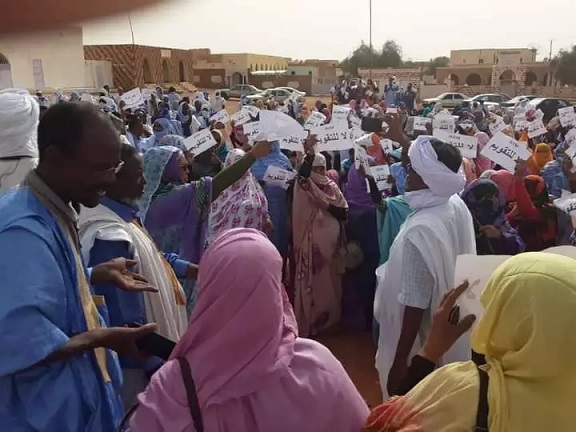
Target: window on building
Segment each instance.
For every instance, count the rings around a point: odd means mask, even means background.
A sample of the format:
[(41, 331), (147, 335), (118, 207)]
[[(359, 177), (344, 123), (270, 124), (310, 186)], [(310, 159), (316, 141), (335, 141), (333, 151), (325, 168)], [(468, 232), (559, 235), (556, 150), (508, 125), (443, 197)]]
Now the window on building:
[(484, 62), (484, 60), (483, 59), (479, 59), (479, 64), (483, 64)]
[(523, 63), (523, 59), (521, 57), (520, 59), (520, 63)]
[(295, 71), (291, 71), (291, 75), (293, 76), (296, 75)]

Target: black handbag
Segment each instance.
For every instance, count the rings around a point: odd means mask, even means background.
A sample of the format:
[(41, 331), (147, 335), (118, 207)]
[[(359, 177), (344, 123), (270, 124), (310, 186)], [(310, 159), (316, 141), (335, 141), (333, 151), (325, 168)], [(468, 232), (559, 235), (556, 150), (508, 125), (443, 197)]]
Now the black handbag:
[[(201, 412), (196, 391), (196, 389), (189, 364), (186, 359), (178, 358), (177, 360), (179, 364), (186, 392), (189, 409), (196, 431), (197, 432), (204, 432), (203, 423)], [(120, 422), (119, 430), (120, 432), (124, 431), (129, 420), (138, 407), (139, 403), (137, 403), (127, 411)]]
[(488, 432), (488, 414), (489, 410), (488, 403), (488, 391), (489, 379), (488, 374), (477, 366), (477, 368), (479, 375), (479, 399), (478, 403), (477, 412), (475, 432)]

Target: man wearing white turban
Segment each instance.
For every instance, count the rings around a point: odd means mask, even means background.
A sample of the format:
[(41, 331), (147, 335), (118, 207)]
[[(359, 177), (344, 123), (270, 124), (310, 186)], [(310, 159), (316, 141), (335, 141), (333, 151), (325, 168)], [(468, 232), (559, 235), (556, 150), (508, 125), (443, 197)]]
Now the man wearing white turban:
[[(457, 194), (465, 187), (465, 176), (462, 169), (462, 157), (456, 148), (430, 136), (421, 136), (410, 145), (405, 163), (407, 174), (405, 199), (414, 212), (406, 221), (392, 245), (388, 262), (376, 271), (379, 277), (375, 303), (375, 317), (380, 327), (378, 349), (376, 363), (384, 396), (394, 394), (400, 381), (406, 373), (409, 359), (420, 347), (430, 329), (432, 314), (447, 291), (453, 288), (456, 257), (461, 254), (476, 254), (476, 248), (472, 217), (463, 201)], [(469, 341), (461, 340), (445, 355), (441, 364), (468, 360), (470, 356)]]
[(6, 89), (0, 91), (0, 194), (16, 186), (23, 180), (30, 170), (34, 169), (38, 162), (38, 151), (36, 139), (39, 119), (39, 106), (35, 98), (25, 90), (17, 89)]

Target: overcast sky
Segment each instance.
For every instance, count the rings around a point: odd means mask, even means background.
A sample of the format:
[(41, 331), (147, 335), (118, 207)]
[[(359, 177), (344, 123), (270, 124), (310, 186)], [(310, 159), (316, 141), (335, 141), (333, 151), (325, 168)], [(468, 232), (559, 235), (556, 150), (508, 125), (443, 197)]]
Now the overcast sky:
[[(363, 40), (369, 41), (369, 0), (170, 0), (155, 9), (131, 14), (136, 44), (181, 48), (210, 48), (213, 53), (247, 52), (285, 56), (295, 59), (316, 58), (342, 60)], [(449, 55), (450, 49), (535, 47), (539, 51), (538, 59), (548, 56), (550, 40), (553, 40), (553, 52), (570, 47), (573, 42), (574, 14), (573, 0), (556, 0), (547, 5), (521, 0), (490, 0), (459, 2), (448, 0), (414, 0), (410, 2), (373, 0), (373, 45), (380, 46), (388, 39), (393, 39), (402, 47), (405, 59), (426, 60), (436, 56)], [(84, 25), (84, 44), (131, 43), (128, 15)]]

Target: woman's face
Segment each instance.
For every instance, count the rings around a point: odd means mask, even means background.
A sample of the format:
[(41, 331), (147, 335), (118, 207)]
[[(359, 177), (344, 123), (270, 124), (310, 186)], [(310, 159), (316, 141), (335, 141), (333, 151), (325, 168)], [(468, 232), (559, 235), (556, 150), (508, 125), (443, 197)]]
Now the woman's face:
[(189, 180), (189, 168), (188, 161), (185, 155), (181, 154), (178, 159), (179, 170), (180, 174), (180, 178), (183, 183), (187, 183)]
[(153, 131), (156, 132), (162, 132), (163, 130), (163, 126), (158, 122), (154, 122), (153, 127)]
[(327, 175), (326, 174), (326, 168), (323, 166), (316, 166), (312, 168), (312, 170), (313, 172), (323, 176)]

